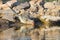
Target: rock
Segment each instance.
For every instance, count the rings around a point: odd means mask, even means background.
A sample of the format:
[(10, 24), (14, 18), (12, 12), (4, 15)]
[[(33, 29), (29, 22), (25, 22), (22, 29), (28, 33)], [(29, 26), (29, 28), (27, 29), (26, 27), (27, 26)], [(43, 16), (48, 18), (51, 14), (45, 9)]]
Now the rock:
[(33, 20), (31, 20), (25, 16), (26, 17), (20, 16), (19, 17), (20, 21), (25, 24), (32, 24), (33, 25), (34, 24)]
[(1, 5), (2, 4), (2, 0), (0, 0)]
[(29, 3), (27, 2), (23, 3), (22, 3), (15, 8), (17, 8), (24, 9), (30, 7)]
[[(29, 3), (30, 3), (31, 6), (29, 10), (30, 13), (32, 16), (35, 17), (35, 18), (38, 17), (41, 13), (43, 13), (43, 7), (40, 4), (44, 0), (35, 0), (35, 1), (34, 0), (31, 0)], [(35, 2), (36, 1), (36, 2)]]
[(5, 10), (9, 9), (8, 5), (4, 4), (1, 4), (0, 6), (0, 10)]
[(43, 1), (45, 0), (31, 0), (32, 3), (36, 2), (34, 3), (39, 3), (39, 4)]
[(15, 7), (13, 7), (13, 9), (16, 13), (20, 13), (18, 12), (22, 9), (28, 9), (30, 6), (31, 5), (27, 2), (23, 3), (21, 3), (21, 4)]
[(14, 40), (14, 38), (16, 35), (15, 30), (14, 32), (14, 28), (11, 28), (2, 32), (0, 32), (0, 40)]
[(39, 6), (43, 6), (44, 4), (44, 0), (32, 0), (29, 2), (31, 6), (35, 6), (33, 5)]
[(14, 9), (15, 13), (19, 13), (20, 12), (20, 8), (18, 7), (13, 7), (13, 11)]
[(2, 1), (3, 0), (0, 0), (0, 8), (1, 10)]
[(14, 7), (20, 5), (20, 2), (18, 1), (14, 3), (13, 4), (12, 6)]
[(13, 5), (16, 1), (17, 3), (17, 0), (12, 0), (10, 1), (6, 2), (8, 3), (4, 3), (10, 7), (12, 7), (12, 3)]
[(46, 2), (44, 5), (44, 7), (50, 9), (54, 9), (55, 7), (55, 5), (51, 2)]
[(23, 3), (21, 3), (20, 6), (21, 7), (24, 9), (30, 7), (30, 4), (27, 2)]
[(12, 4), (18, 1), (16, 0), (13, 0), (9, 1), (6, 3), (5, 4), (1, 3), (0, 8), (1, 9), (5, 10), (8, 9), (10, 8), (8, 7), (12, 7)]
[(27, 24), (31, 24), (34, 25), (34, 21), (30, 19), (30, 17), (29, 13), (24, 11), (25, 10), (21, 10), (21, 12), (19, 16), (18, 14), (19, 20), (20, 18), (21, 23)]
[(44, 15), (44, 8), (41, 6), (40, 6), (38, 11), (38, 15)]
[[(0, 13), (4, 14), (2, 15), (2, 19), (6, 19), (10, 21), (14, 21), (14, 14), (16, 13), (11, 10), (13, 9), (9, 9), (5, 10), (0, 10)], [(3, 13), (3, 11), (4, 11), (4, 12)]]
[(38, 11), (38, 8), (36, 7), (38, 7), (36, 3), (34, 2), (38, 0), (33, 1), (35, 0), (32, 0), (29, 2), (31, 6), (29, 9), (31, 13), (32, 12), (33, 13)]
[[(19, 4), (16, 4), (16, 2), (17, 0), (14, 1), (15, 0), (10, 1), (5, 4), (1, 4), (0, 8), (1, 6), (0, 13), (0, 17), (3, 17), (1, 18), (0, 19), (0, 32), (1, 30), (0, 35), (0, 40), (59, 40), (60, 32), (59, 34), (60, 27), (54, 27), (60, 23), (60, 21), (56, 22), (58, 20), (60, 20), (60, 5), (55, 2), (46, 2), (44, 5), (43, 3), (45, 2), (41, 2), (45, 0), (31, 0), (29, 3), (27, 2)], [(12, 4), (13, 4), (13, 8), (10, 8)], [(52, 25), (50, 28), (51, 23)], [(44, 7), (41, 6), (45, 5), (44, 6)], [(26, 9), (28, 10), (25, 10)], [(14, 20), (15, 19), (17, 20)]]

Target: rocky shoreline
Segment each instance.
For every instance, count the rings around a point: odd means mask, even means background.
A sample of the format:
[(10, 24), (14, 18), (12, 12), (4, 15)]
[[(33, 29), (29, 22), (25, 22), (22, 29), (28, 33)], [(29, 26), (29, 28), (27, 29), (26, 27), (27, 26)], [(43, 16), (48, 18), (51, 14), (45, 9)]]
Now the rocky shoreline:
[[(20, 3), (16, 0), (12, 0), (10, 1), (6, 2), (8, 3), (3, 4), (1, 0), (0, 3), (1, 3), (0, 6), (0, 40), (59, 40), (59, 32), (60, 28), (59, 30), (60, 26), (60, 4), (56, 1), (50, 2), (46, 2), (43, 0), (32, 0), (28, 2)], [(55, 38), (55, 32), (57, 36)], [(56, 31), (57, 30), (59, 31)]]

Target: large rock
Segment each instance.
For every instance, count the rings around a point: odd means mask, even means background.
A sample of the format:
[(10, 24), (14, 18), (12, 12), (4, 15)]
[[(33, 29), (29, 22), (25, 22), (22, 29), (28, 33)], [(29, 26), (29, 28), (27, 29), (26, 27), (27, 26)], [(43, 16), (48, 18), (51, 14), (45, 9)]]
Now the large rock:
[(0, 12), (2, 15), (2, 19), (6, 19), (10, 21), (14, 21), (14, 16), (15, 12), (13, 11), (11, 10), (13, 9), (8, 8), (10, 9), (4, 10), (0, 10)]
[(44, 7), (50, 9), (54, 9), (55, 7), (54, 3), (50, 2), (46, 2), (44, 5)]
[(18, 1), (16, 0), (12, 0), (8, 1), (7, 3), (4, 3), (10, 7), (12, 7), (12, 5), (16, 2)]
[(27, 2), (23, 3), (21, 3), (21, 4), (15, 7), (13, 7), (13, 11), (14, 9), (16, 13), (20, 13), (18, 12), (22, 9), (28, 9), (30, 6), (31, 5)]

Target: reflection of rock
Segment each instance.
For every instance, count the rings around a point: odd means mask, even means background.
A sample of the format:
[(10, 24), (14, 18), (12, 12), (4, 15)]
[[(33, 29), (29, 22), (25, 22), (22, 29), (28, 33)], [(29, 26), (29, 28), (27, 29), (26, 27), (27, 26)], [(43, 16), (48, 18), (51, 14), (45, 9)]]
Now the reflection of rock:
[(25, 25), (21, 26), (20, 32), (25, 33), (26, 33), (33, 29), (35, 27), (32, 25)]
[(0, 31), (3, 31), (9, 28), (9, 24), (8, 20), (0, 19)]
[(14, 40), (14, 38), (16, 35), (15, 30), (14, 32), (14, 28), (10, 28), (10, 29), (4, 31), (0, 33), (0, 40)]
[(51, 27), (53, 28), (46, 29), (45, 32), (45, 40), (60, 40), (60, 36), (59, 38), (60, 34), (59, 31), (60, 33), (60, 28), (58, 27)]
[(31, 33), (31, 36), (32, 40), (39, 40), (39, 34), (38, 29), (34, 29), (36, 30), (31, 31), (30, 35)]
[(20, 40), (30, 40), (32, 39), (28, 36), (24, 36), (26, 37), (21, 37)]

